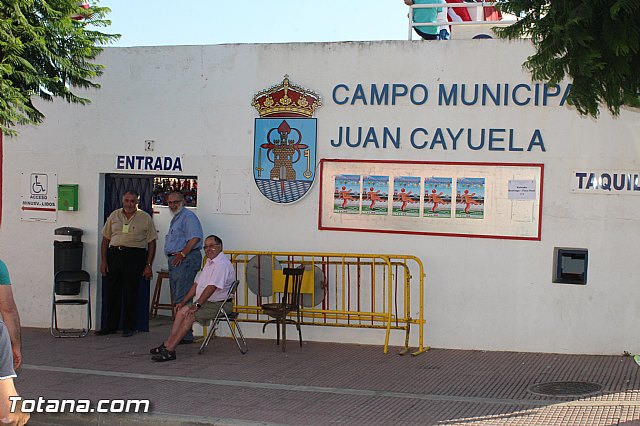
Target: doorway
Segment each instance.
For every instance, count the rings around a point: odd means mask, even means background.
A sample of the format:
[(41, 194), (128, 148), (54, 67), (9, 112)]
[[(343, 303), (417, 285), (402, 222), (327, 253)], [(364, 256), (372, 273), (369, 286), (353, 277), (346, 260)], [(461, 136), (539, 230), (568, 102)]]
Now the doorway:
[[(139, 209), (143, 210), (153, 217), (152, 199), (153, 197), (153, 183), (154, 177), (149, 175), (121, 174), (106, 174), (105, 178), (103, 218), (102, 223), (104, 224), (109, 215), (115, 210), (122, 207), (122, 198), (125, 192), (129, 190), (134, 190), (140, 194), (139, 203)], [(149, 308), (150, 282), (142, 277), (139, 282), (138, 291), (138, 301), (136, 309), (136, 331), (149, 331)], [(107, 277), (102, 277), (101, 298), (101, 316), (100, 321), (102, 327), (106, 322), (106, 289), (108, 285), (108, 281)], [(162, 249), (158, 247), (160, 254)]]

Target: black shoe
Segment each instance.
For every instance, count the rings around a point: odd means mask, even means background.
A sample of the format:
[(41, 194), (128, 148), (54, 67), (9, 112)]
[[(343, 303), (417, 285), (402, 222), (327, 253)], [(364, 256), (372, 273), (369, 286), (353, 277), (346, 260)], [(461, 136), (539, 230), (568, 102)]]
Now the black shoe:
[(170, 351), (165, 348), (160, 352), (161, 353), (152, 356), (151, 358), (153, 361), (160, 362), (164, 362), (174, 360), (176, 359), (176, 352), (174, 351)]
[(134, 331), (132, 330), (123, 330), (122, 337), (130, 337), (134, 335)]
[(150, 353), (153, 355), (157, 355), (161, 353), (162, 351), (166, 349), (166, 348), (163, 341), (163, 343), (157, 347), (150, 349)]
[(181, 345), (190, 344), (194, 343), (194, 340), (192, 339), (188, 340), (190, 339), (183, 339), (177, 344)]
[(110, 334), (115, 334), (116, 332), (115, 330), (105, 329), (100, 329), (102, 330), (95, 331), (94, 335), (95, 334), (97, 336), (102, 336)]

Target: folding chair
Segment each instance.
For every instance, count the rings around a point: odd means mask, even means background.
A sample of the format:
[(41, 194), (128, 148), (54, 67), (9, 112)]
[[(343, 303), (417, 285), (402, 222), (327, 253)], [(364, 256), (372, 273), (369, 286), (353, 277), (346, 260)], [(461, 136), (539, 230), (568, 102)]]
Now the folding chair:
[[(88, 272), (80, 270), (78, 271), (60, 271), (56, 273), (54, 278), (51, 325), (50, 330), (53, 337), (85, 337), (91, 328), (91, 302), (90, 297), (91, 293), (90, 286), (90, 276)], [(71, 305), (86, 306), (86, 323), (83, 329), (61, 329), (58, 325), (58, 321), (57, 306), (69, 306)], [(81, 298), (83, 283), (86, 283), (86, 298)]]
[(219, 309), (214, 318), (209, 322), (209, 330), (206, 337), (202, 343), (198, 353), (201, 354), (204, 350), (215, 333), (216, 326), (221, 321), (225, 321), (229, 327), (232, 335), (238, 348), (242, 354), (246, 354), (248, 350), (246, 341), (238, 324), (237, 320), (238, 312), (232, 312), (227, 315), (223, 305), (229, 301), (233, 302), (239, 282), (240, 281), (236, 280), (231, 285), (225, 299), (221, 304)]

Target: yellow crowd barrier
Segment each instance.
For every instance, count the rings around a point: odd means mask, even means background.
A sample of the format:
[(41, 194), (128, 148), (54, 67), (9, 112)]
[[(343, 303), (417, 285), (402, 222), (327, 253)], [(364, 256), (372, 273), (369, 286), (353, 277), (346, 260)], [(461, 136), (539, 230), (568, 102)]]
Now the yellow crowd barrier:
[[(264, 323), (269, 319), (262, 311), (261, 304), (277, 301), (277, 293), (282, 290), (282, 268), (304, 265), (306, 270), (303, 278), (301, 320), (304, 325), (385, 329), (384, 353), (388, 353), (389, 341), (391, 330), (404, 330), (405, 342), (401, 354), (409, 353), (409, 337), (412, 326), (418, 326), (419, 346), (411, 355), (417, 355), (429, 349), (423, 345), (424, 333), (424, 266), (416, 256), (389, 254), (314, 253), (289, 252), (224, 251), (230, 256), (240, 283), (236, 297), (235, 309), (239, 314), (239, 321)], [(418, 303), (412, 308), (412, 297), (418, 296)]]

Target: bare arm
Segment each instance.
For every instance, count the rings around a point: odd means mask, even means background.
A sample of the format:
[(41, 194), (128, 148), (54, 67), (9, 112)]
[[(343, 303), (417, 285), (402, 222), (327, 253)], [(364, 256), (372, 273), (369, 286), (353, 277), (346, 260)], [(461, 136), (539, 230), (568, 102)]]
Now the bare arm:
[(204, 304), (215, 291), (217, 287), (213, 285), (208, 285), (203, 291), (198, 300), (196, 300), (197, 303)]
[(103, 276), (106, 276), (108, 272), (107, 257), (107, 252), (110, 242), (110, 240), (103, 236), (101, 244), (101, 260), (100, 271)]
[(191, 252), (194, 246), (200, 241), (200, 237), (194, 237), (188, 241), (179, 254), (173, 258), (172, 262), (174, 266), (178, 266), (183, 260), (189, 252)]
[(11, 285), (0, 285), (0, 312), (9, 332), (14, 360), (14, 368), (17, 369), (20, 365), (22, 361), (21, 354), (21, 328), (19, 314), (13, 296)]
[(155, 239), (148, 243), (148, 255), (145, 267), (143, 272), (143, 276), (147, 279), (151, 279), (153, 275), (152, 266), (155, 256), (157, 243)]
[(195, 313), (199, 308), (194, 304), (197, 303), (201, 305), (204, 304), (215, 291), (217, 287), (213, 285), (208, 285), (203, 291), (198, 299), (194, 303), (190, 308), (191, 312)]
[(183, 253), (188, 254), (193, 248), (200, 240), (200, 238), (199, 237), (195, 237), (191, 239), (190, 239), (185, 246), (182, 251)]

